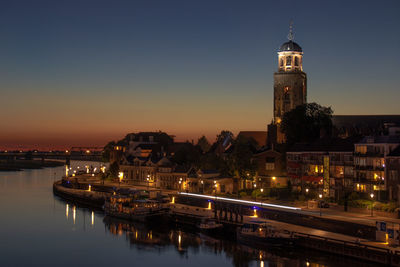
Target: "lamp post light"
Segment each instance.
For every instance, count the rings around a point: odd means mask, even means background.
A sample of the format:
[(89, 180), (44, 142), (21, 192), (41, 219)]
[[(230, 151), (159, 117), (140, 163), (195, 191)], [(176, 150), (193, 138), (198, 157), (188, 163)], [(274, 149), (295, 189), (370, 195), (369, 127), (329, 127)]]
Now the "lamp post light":
[(121, 187), (121, 182), (123, 178), (124, 174), (123, 172), (119, 172), (118, 179), (119, 177), (118, 181), (119, 179), (119, 187)]
[(322, 194), (319, 194), (320, 202), (319, 201), (320, 211), (320, 216), (322, 216), (322, 201), (321, 203), (322, 198)]
[(204, 194), (204, 182), (202, 179), (200, 182), (202, 186), (202, 194)]
[(146, 179), (147, 181), (147, 191), (149, 191), (149, 185), (150, 179), (150, 175), (148, 174)]
[(374, 195), (373, 193), (370, 194), (371, 200), (371, 217), (373, 217), (373, 209)]
[(310, 189), (306, 188), (306, 194), (307, 198), (306, 196), (307, 206), (307, 210), (309, 208), (308, 201), (308, 194), (309, 190)]
[(254, 185), (254, 189), (255, 203), (256, 201), (256, 193), (257, 195), (256, 189), (257, 185), (255, 182), (254, 184), (253, 187)]
[(215, 193), (215, 197), (216, 199), (217, 191), (217, 182), (218, 181), (214, 180)]

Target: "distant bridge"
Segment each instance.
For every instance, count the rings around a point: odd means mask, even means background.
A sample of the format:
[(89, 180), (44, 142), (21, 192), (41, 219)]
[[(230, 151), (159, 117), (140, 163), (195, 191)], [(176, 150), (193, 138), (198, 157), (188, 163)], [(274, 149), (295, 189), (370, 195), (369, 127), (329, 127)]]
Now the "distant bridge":
[(102, 159), (103, 147), (70, 147), (72, 148), (64, 151), (35, 151), (37, 150), (31, 151), (0, 151), (0, 159), (5, 160), (11, 160), (9, 161), (20, 159), (42, 159), (40, 160), (51, 159), (66, 160), (67, 164), (71, 160), (99, 161), (103, 160)]

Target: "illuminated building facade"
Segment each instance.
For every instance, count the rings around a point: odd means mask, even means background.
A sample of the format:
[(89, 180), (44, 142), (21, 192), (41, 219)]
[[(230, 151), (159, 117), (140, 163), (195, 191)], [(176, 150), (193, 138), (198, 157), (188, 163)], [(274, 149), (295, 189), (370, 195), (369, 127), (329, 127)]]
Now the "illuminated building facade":
[(316, 189), (326, 197), (332, 197), (338, 199), (344, 196), (345, 192), (350, 192), (353, 188), (354, 169), (353, 158), (354, 144), (355, 140), (351, 139), (329, 138), (319, 140), (310, 144), (299, 143), (292, 146), (286, 154), (287, 166), (287, 174), (293, 185), (300, 186), (303, 192), (307, 189)]
[(387, 135), (385, 136), (368, 136), (363, 138), (360, 142), (355, 144), (354, 163), (355, 168), (354, 189), (356, 191), (364, 193), (371, 193), (375, 192), (378, 200), (390, 198), (390, 197), (387, 193), (388, 186), (387, 179), (388, 175), (386, 166), (387, 156), (399, 146), (400, 142), (400, 136), (396, 135)]

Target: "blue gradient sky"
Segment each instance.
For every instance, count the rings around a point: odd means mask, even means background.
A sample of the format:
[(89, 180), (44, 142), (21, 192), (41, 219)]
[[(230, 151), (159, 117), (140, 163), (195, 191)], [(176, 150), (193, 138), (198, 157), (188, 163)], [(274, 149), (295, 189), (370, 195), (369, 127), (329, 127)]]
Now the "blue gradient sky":
[(102, 145), (109, 140), (120, 138), (128, 132), (144, 130), (163, 130), (177, 136), (177, 140), (195, 139), (204, 134), (212, 140), (220, 130), (227, 129), (236, 133), (241, 130), (266, 130), (266, 125), (272, 120), (273, 73), (277, 68), (277, 50), (286, 39), (290, 19), (294, 20), (295, 41), (302, 46), (304, 53), (304, 70), (308, 76), (308, 101), (331, 106), (336, 114), (400, 114), (399, 70), (400, 56), (399, 49), (400, 1), (232, 1), (149, 0), (137, 1), (39, 1), (3, 1), (0, 10), (0, 124), (0, 147), (67, 147), (73, 145)]

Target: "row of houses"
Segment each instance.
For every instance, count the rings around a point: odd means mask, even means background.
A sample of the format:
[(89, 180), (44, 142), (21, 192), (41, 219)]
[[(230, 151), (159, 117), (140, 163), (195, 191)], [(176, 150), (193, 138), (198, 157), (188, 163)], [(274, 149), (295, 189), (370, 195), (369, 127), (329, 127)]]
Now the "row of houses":
[(110, 163), (118, 162), (120, 174), (121, 182), (141, 186), (145, 186), (151, 188), (201, 193), (222, 193), (231, 194), (238, 191), (235, 185), (234, 179), (230, 177), (224, 177), (216, 170), (197, 169), (192, 166), (180, 165), (173, 162), (170, 159), (179, 148), (186, 143), (179, 143), (171, 142), (167, 144), (160, 142), (160, 133), (137, 133), (139, 134), (129, 136), (129, 140), (122, 145), (116, 145), (110, 156)]
[(284, 153), (279, 152), (279, 149), (266, 149), (254, 155), (258, 163), (258, 179), (264, 180), (267, 186), (273, 186), (278, 180), (282, 185), (290, 181), (295, 189), (305, 192), (312, 188), (327, 197), (338, 199), (345, 197), (352, 192), (358, 192), (369, 196), (372, 192), (380, 200), (400, 200), (400, 135), (396, 131), (383, 136), (350, 137), (345, 139), (328, 137), (320, 139), (313, 143), (307, 144), (298, 143), (292, 146)]
[[(246, 177), (244, 184), (233, 177), (224, 177), (216, 170), (195, 169), (191, 166), (181, 166), (174, 163), (169, 159), (174, 155), (173, 145), (167, 150), (160, 148), (157, 139), (150, 135), (143, 139), (133, 141), (124, 146), (114, 146), (114, 152), (110, 156), (111, 162), (118, 161), (120, 170), (123, 174), (123, 182), (155, 188), (205, 193), (236, 193), (240, 188), (255, 189), (288, 186), (289, 181), (294, 190), (306, 193), (311, 190), (337, 200), (347, 196), (352, 192), (368, 195), (373, 192), (378, 200), (395, 200), (400, 201), (400, 137), (399, 128), (393, 128), (386, 135), (359, 137), (336, 138), (328, 137), (322, 138), (312, 143), (299, 143), (289, 147), (263, 145), (253, 156), (253, 160), (256, 164), (257, 168), (255, 177)], [(252, 133), (246, 133), (250, 138)]]

